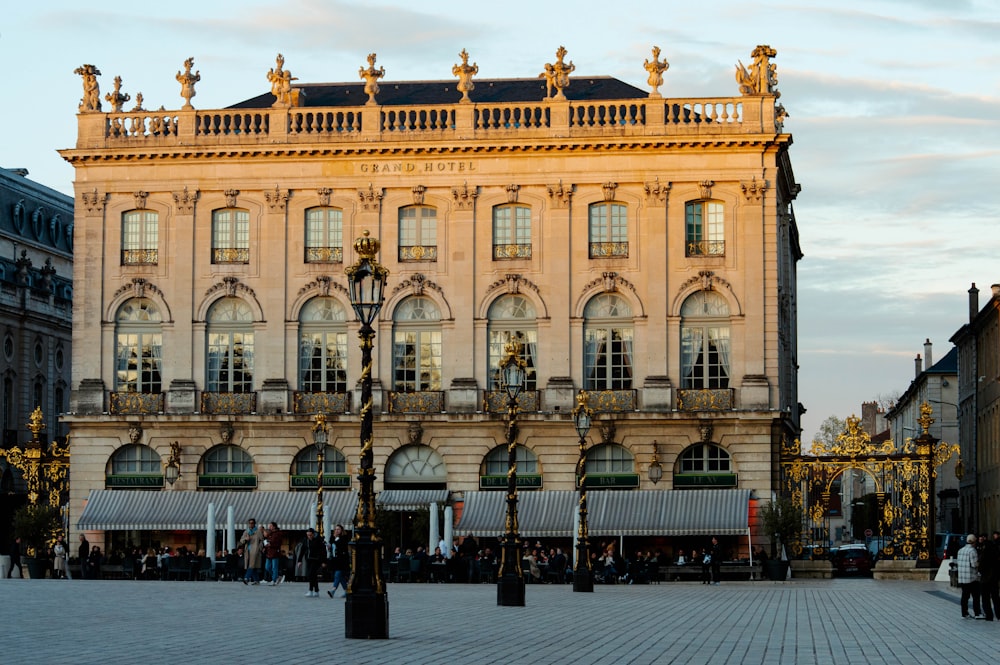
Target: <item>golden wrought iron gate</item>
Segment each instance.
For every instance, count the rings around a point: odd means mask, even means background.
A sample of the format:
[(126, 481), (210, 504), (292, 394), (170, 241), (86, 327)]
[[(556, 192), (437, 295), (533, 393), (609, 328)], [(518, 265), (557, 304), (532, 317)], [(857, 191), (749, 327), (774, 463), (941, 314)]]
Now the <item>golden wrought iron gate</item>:
[(934, 531), (934, 486), (938, 468), (959, 452), (959, 445), (942, 442), (927, 432), (934, 421), (930, 405), (925, 401), (920, 407), (921, 436), (907, 439), (898, 450), (892, 440), (873, 444), (869, 435), (860, 428), (860, 419), (853, 416), (846, 420), (846, 431), (838, 435), (834, 443), (825, 446), (815, 441), (812, 454), (802, 454), (800, 441), (782, 446), (780, 463), (781, 475), (781, 491), (803, 510), (803, 527), (799, 540), (790, 544), (793, 555), (799, 556), (808, 548), (816, 558), (824, 555), (830, 542), (831, 496), (836, 481), (848, 471), (855, 470), (871, 478), (875, 489), (878, 536), (884, 557), (896, 559), (915, 559), (919, 562), (930, 562)]

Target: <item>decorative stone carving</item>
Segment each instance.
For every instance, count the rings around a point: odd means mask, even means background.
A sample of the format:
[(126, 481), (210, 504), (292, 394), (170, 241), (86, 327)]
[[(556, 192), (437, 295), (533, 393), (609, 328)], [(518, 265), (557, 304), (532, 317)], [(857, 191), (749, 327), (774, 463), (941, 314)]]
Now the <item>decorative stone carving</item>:
[(200, 194), (199, 190), (190, 193), (186, 185), (182, 192), (174, 192), (173, 195), (176, 207), (179, 213), (189, 214), (193, 212), (194, 206)]
[(365, 81), (364, 91), (369, 97), (367, 104), (372, 105), (376, 104), (375, 96), (379, 91), (378, 80), (385, 76), (385, 69), (382, 67), (375, 69), (374, 65), (378, 54), (372, 53), (367, 56), (369, 66), (367, 70), (362, 66), (359, 70), (359, 77)]
[(134, 112), (143, 111), (145, 110), (142, 105), (143, 101), (143, 96), (141, 92), (137, 92), (135, 99), (136, 105), (131, 110)]
[(421, 185), (416, 185), (411, 188), (413, 203), (415, 205), (423, 205), (424, 201), (424, 194), (427, 188)]
[[(568, 51), (561, 45), (556, 52), (557, 59), (555, 64), (546, 63), (544, 67), (545, 71), (539, 74), (539, 78), (544, 78), (546, 82), (546, 95), (545, 100), (566, 100), (564, 89), (569, 86), (569, 74), (575, 70), (575, 66), (571, 60), (567, 65), (563, 60)], [(556, 93), (553, 97), (552, 90), (555, 89)]]
[(412, 422), (408, 427), (408, 443), (411, 445), (420, 445), (422, 441), (423, 430), (422, 425), (418, 422)]
[(677, 290), (672, 308), (673, 311), (678, 311), (683, 300), (687, 296), (690, 288), (700, 283), (701, 290), (709, 290), (724, 289), (728, 291), (731, 297), (731, 301), (736, 303), (737, 307), (737, 315), (743, 316), (742, 306), (733, 289), (732, 285), (724, 279), (716, 275), (713, 271), (704, 270), (685, 281)]
[(96, 188), (91, 192), (82, 192), (81, 197), (83, 201), (85, 211), (89, 214), (102, 214), (110, 194), (99, 194)]
[(452, 72), (459, 80), (456, 89), (463, 94), (460, 103), (472, 103), (469, 94), (474, 89), (473, 76), (477, 74), (479, 69), (476, 63), (468, 64), (469, 55), (464, 48), (459, 55), (462, 60), (462, 64), (453, 66)]
[(121, 76), (116, 76), (114, 79), (114, 90), (105, 95), (105, 99), (111, 106), (111, 112), (117, 113), (122, 111), (122, 107), (124, 103), (130, 100), (130, 95), (121, 93), (121, 86), (122, 80)]
[(604, 200), (609, 202), (614, 200), (616, 191), (618, 184), (615, 182), (607, 182), (602, 185)]
[(664, 183), (660, 183), (658, 176), (654, 181), (645, 183), (644, 188), (648, 202), (650, 206), (666, 205), (669, 193), (672, 186), (670, 182)]
[(756, 181), (755, 174), (750, 182), (742, 181), (741, 184), (741, 188), (745, 197), (748, 201), (753, 200), (760, 201), (769, 185), (766, 180)]
[(783, 127), (784, 120), (789, 116), (785, 108), (782, 104), (777, 104), (775, 108), (775, 127), (777, 131), (781, 131)]
[(274, 191), (265, 191), (265, 198), (271, 210), (285, 211), (288, 200), (290, 196), (290, 190), (280, 190), (276, 184)]
[(175, 78), (181, 85), (181, 91), (180, 96), (186, 101), (181, 110), (191, 110), (194, 108), (190, 101), (196, 94), (195, 89), (195, 85), (200, 79), (200, 69), (193, 74), (191, 72), (194, 62), (194, 58), (190, 57), (184, 61), (184, 73), (178, 71)]
[(237, 200), (241, 190), (232, 189), (228, 189), (223, 192), (227, 202), (227, 207), (233, 208), (237, 206)]
[(318, 188), (317, 192), (319, 200), (321, 206), (328, 206), (330, 205), (332, 190), (331, 188)]
[(17, 284), (26, 285), (29, 283), (29, 272), (32, 266), (32, 261), (27, 255), (27, 251), (22, 249), (20, 257), (15, 260), (15, 275)]
[(94, 65), (88, 64), (84, 64), (73, 71), (82, 77), (83, 81), (83, 96), (78, 108), (80, 113), (97, 112), (101, 111), (101, 106), (99, 86), (97, 78), (101, 73)]
[(460, 187), (453, 188), (452, 192), (456, 205), (459, 210), (469, 210), (473, 208), (475, 200), (478, 195), (478, 188), (474, 186), (470, 188), (466, 182)]
[(663, 83), (663, 72), (669, 68), (669, 64), (665, 59), (660, 62), (659, 58), (661, 51), (658, 46), (653, 46), (652, 51), (653, 60), (644, 60), (644, 68), (649, 74), (647, 81), (652, 89), (649, 95), (650, 98), (663, 98), (658, 89)]
[(228, 445), (232, 443), (234, 433), (234, 429), (232, 424), (228, 422), (225, 422), (220, 425), (220, 437), (223, 445)]
[(135, 209), (145, 209), (148, 195), (148, 192), (139, 190), (134, 192), (133, 193), (135, 205)]
[(699, 441), (705, 443), (711, 442), (713, 431), (713, 425), (709, 421), (705, 421), (699, 424)]
[(300, 90), (297, 89), (293, 90), (291, 86), (291, 82), (298, 79), (292, 76), (290, 71), (282, 69), (283, 65), (285, 61), (283, 56), (280, 52), (276, 58), (276, 67), (268, 71), (267, 79), (271, 84), (271, 92), (276, 97), (275, 101), (272, 105), (273, 108), (288, 108), (299, 105)]
[(615, 442), (616, 427), (614, 421), (610, 420), (601, 420), (599, 423), (599, 427), (602, 444), (614, 444)]
[(128, 422), (128, 437), (131, 444), (137, 444), (141, 442), (143, 431), (143, 429), (140, 422)]
[(736, 66), (736, 78), (741, 94), (744, 96), (773, 94), (776, 98), (781, 96), (776, 88), (777, 82), (776, 65), (770, 62), (770, 58), (776, 57), (776, 50), (767, 45), (758, 45), (751, 54), (754, 60), (748, 69), (740, 60)]
[(576, 185), (571, 185), (564, 186), (561, 179), (558, 184), (548, 186), (548, 193), (553, 203), (553, 207), (557, 209), (569, 207), (568, 206)]
[(318, 295), (326, 297), (332, 292), (337, 292), (349, 300), (349, 292), (347, 288), (338, 283), (333, 281), (330, 276), (321, 275), (311, 282), (304, 285), (298, 292), (298, 296), (303, 296), (310, 292), (314, 292)]
[(235, 296), (240, 293), (256, 300), (256, 294), (250, 287), (240, 282), (239, 278), (234, 276), (226, 276), (219, 282), (213, 285), (205, 292), (206, 298), (219, 291), (224, 291), (227, 296)]
[(443, 297), (443, 290), (439, 285), (432, 281), (427, 279), (425, 275), (420, 273), (416, 273), (398, 284), (393, 290), (393, 295), (403, 291), (408, 291), (412, 295), (423, 295), (427, 289), (433, 290)]
[(518, 199), (518, 194), (520, 186), (516, 184), (511, 184), (506, 186), (507, 197), (508, 203), (517, 203)]
[(704, 180), (699, 183), (700, 196), (704, 199), (710, 199), (712, 195), (712, 189), (715, 183), (711, 180)]
[(358, 190), (358, 196), (364, 210), (377, 212), (380, 209), (381, 201), (384, 195), (384, 188), (376, 188), (370, 183), (368, 190)]

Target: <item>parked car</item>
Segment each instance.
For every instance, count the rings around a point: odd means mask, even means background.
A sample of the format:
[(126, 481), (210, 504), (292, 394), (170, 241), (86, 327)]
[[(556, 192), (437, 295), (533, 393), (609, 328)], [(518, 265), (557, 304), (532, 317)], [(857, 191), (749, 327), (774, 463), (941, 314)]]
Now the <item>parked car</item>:
[(948, 533), (937, 533), (935, 536), (935, 547), (934, 551), (935, 559), (935, 563), (939, 564), (943, 560), (956, 557), (958, 550), (962, 548), (966, 543), (966, 536), (962, 534)]
[(867, 547), (863, 544), (845, 545), (838, 548), (832, 559), (835, 572), (839, 575), (868, 575), (872, 573), (874, 566), (874, 561)]

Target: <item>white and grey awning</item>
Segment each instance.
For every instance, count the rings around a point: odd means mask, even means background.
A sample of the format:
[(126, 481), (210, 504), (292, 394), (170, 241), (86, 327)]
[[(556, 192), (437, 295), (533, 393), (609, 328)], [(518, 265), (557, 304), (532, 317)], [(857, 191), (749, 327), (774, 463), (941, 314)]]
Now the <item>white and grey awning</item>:
[[(234, 506), (236, 525), (241, 525), (253, 517), (260, 525), (275, 521), (284, 530), (305, 530), (315, 516), (315, 494), (310, 492), (264, 491), (240, 492), (154, 491), (128, 490), (93, 490), (76, 526), (81, 530), (205, 530), (209, 503), (214, 503), (216, 512), (216, 529), (226, 529), (228, 506)], [(325, 492), (323, 498), (324, 510), (331, 518), (332, 523), (351, 524), (357, 509), (357, 491)]]
[(413, 511), (423, 509), (428, 509), (432, 502), (442, 506), (448, 503), (450, 491), (446, 489), (387, 489), (377, 493), (376, 500), (379, 506), (384, 510), (397, 511)]
[[(588, 492), (588, 524), (590, 534), (596, 536), (677, 536), (700, 535), (744, 535), (748, 527), (750, 490), (643, 490), (629, 491), (609, 490)], [(518, 511), (519, 533), (527, 537), (574, 537), (574, 520), (578, 511), (578, 493), (570, 490), (518, 493)], [(467, 491), (457, 531), (488, 535), (503, 533), (506, 513), (506, 492)]]

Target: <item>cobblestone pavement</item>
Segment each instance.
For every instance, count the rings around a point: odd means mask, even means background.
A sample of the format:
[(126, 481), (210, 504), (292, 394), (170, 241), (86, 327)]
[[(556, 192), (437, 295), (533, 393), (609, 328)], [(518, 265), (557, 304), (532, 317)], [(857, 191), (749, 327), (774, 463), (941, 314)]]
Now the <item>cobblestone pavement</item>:
[(671, 664), (745, 663), (760, 664), (934, 664), (987, 662), (999, 652), (1000, 623), (960, 619), (957, 591), (942, 583), (853, 580), (724, 583), (718, 587), (684, 582), (645, 586), (597, 586), (594, 593), (573, 593), (570, 585), (528, 585), (526, 608), (497, 607), (494, 585), (389, 584), (390, 623), (388, 640), (345, 640), (343, 599), (317, 598), (305, 598), (306, 584), (292, 583), (272, 587), (226, 582), (3, 580), (0, 584), (0, 663), (21, 664), (206, 663), (398, 663), (407, 665), (453, 663), (532, 663)]

